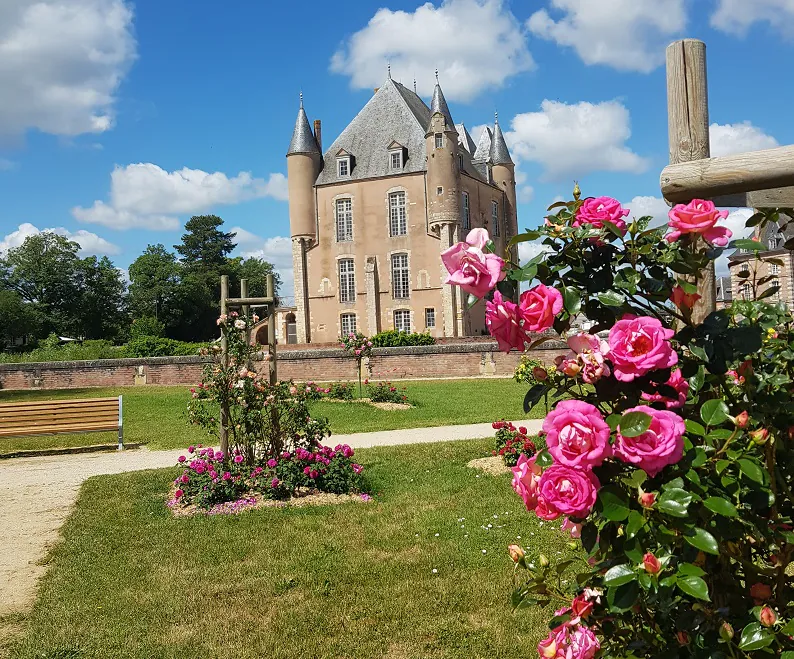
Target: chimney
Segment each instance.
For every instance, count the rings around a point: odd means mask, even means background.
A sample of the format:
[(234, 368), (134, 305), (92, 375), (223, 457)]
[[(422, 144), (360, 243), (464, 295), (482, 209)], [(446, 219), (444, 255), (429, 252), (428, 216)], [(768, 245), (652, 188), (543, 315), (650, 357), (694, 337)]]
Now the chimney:
[(379, 90), (379, 88), (377, 87), (373, 89), (373, 95), (377, 93)]
[(321, 125), (321, 120), (317, 119), (314, 122), (314, 133), (316, 142), (321, 153), (322, 153)]

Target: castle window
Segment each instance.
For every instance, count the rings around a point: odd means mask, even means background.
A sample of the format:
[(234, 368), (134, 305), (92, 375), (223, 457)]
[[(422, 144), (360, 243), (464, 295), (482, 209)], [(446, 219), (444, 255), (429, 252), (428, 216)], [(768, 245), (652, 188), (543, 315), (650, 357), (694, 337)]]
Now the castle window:
[(741, 285), (740, 289), (740, 293), (743, 300), (750, 300), (752, 296), (752, 291), (751, 286), (749, 282), (746, 282)]
[(389, 194), (390, 235), (393, 237), (407, 234), (407, 223), (405, 199), (405, 193), (401, 191), (395, 192)]
[(462, 170), (463, 170), (463, 156), (461, 155), (458, 156), (459, 164), (459, 169)]
[(435, 308), (425, 308), (425, 328), (430, 329), (435, 328)]
[(347, 336), (352, 333), (355, 334), (357, 330), (356, 315), (353, 313), (345, 313), (340, 316), (340, 322), (341, 336)]
[(408, 261), (408, 254), (404, 253), (398, 253), (391, 256), (393, 296), (396, 299), (407, 299), (410, 295), (410, 275)]
[(769, 269), (769, 274), (772, 275), (778, 275), (780, 271), (780, 268), (779, 264), (771, 263), (770, 262)]
[(463, 206), (463, 230), (470, 230), (470, 212), (469, 197), (468, 193), (464, 192), (462, 196)]
[(779, 278), (775, 277), (769, 281), (769, 288), (774, 288), (777, 290), (772, 294), (771, 299), (773, 301), (780, 301), (780, 283)]
[(442, 195), (443, 193), (443, 187), (439, 186), (438, 186), (436, 190), (436, 194), (438, 195)]
[(436, 149), (440, 149), (444, 147), (443, 133), (435, 133), (435, 147)]
[(410, 310), (394, 310), (394, 329), (400, 332), (411, 332), (410, 314)]
[(390, 165), (391, 169), (402, 169), (403, 165), (403, 155), (402, 150), (390, 152)]
[(492, 200), (492, 216), (493, 232), (493, 236), (500, 236), (500, 226), (498, 208), (498, 202)]
[(774, 250), (778, 248), (778, 240), (777, 236), (771, 236), (768, 240), (768, 246), (770, 250)]
[(347, 303), (355, 302), (356, 297), (355, 284), (354, 263), (354, 259), (341, 259), (339, 262), (339, 290), (340, 302)]
[(337, 242), (353, 241), (353, 228), (352, 205), (352, 200), (348, 198), (344, 199), (338, 199), (336, 202), (336, 222)]
[(348, 156), (337, 158), (338, 177), (346, 177), (350, 175), (350, 157)]

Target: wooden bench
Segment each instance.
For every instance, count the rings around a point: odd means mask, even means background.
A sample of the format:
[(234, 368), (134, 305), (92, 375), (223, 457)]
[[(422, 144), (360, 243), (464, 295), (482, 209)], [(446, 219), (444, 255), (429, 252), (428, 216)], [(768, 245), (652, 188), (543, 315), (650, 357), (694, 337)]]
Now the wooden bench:
[(118, 449), (123, 450), (123, 434), (122, 395), (115, 398), (100, 398), (73, 400), (60, 400), (4, 403), (0, 404), (0, 438), (26, 436), (118, 431)]

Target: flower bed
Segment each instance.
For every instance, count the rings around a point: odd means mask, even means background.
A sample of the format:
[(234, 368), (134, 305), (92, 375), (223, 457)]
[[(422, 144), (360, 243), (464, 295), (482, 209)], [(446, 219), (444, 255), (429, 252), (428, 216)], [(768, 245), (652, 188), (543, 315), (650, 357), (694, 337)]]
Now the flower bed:
[(511, 467), (516, 465), (520, 456), (532, 457), (536, 453), (537, 449), (535, 442), (529, 437), (527, 429), (522, 426), (516, 428), (512, 422), (500, 420), (491, 425), (497, 431), (495, 437), (495, 448), (492, 454), (501, 458), (506, 466)]

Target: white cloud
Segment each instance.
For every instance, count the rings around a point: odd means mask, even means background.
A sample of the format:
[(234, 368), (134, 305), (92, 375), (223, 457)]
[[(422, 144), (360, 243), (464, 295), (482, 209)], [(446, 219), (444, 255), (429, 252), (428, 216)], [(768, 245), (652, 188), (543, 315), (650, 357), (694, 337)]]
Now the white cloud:
[(294, 281), (292, 257), (292, 242), (290, 237), (277, 236), (268, 238), (263, 238), (241, 227), (233, 227), (229, 230), (236, 233), (235, 241), (237, 241), (239, 254), (245, 258), (253, 257), (263, 259), (273, 264), (281, 279), (282, 284), (280, 290), (282, 298), (294, 299)]
[(648, 166), (647, 160), (633, 152), (625, 143), (631, 135), (629, 113), (626, 107), (616, 101), (608, 101), (596, 104), (585, 102), (570, 105), (558, 101), (543, 100), (540, 112), (530, 112), (516, 115), (511, 122), (511, 130), (504, 134), (512, 153), (516, 159), (537, 162), (543, 166), (545, 180), (564, 178), (568, 176), (583, 176), (589, 172), (600, 171), (638, 173), (645, 171)]
[(19, 135), (30, 129), (66, 136), (107, 131), (114, 123), (116, 91), (136, 56), (136, 45), (132, 30), (133, 15), (131, 7), (123, 0), (3, 0), (0, 4), (0, 84), (3, 100), (0, 104), (0, 135)]
[(527, 261), (541, 253), (547, 253), (551, 251), (551, 248), (542, 244), (540, 240), (530, 241), (519, 243), (518, 247), (519, 259), (519, 263), (526, 263)]
[(217, 206), (234, 204), (257, 198), (268, 197), (280, 200), (287, 200), (287, 181), (285, 175), (278, 173), (271, 174), (268, 180), (253, 177), (249, 172), (242, 172), (231, 178), (221, 172), (208, 173), (201, 170), (185, 168), (170, 173), (152, 163), (139, 163), (122, 167), (117, 165), (111, 175), (110, 202), (96, 201), (90, 208), (76, 207), (71, 212), (79, 221), (104, 225), (116, 229), (143, 228), (155, 230), (172, 230), (178, 228), (180, 223), (176, 216), (204, 212)]
[(14, 231), (4, 237), (0, 242), (0, 254), (10, 249), (21, 246), (27, 238), (45, 232), (51, 232), (65, 237), (79, 244), (80, 248), (79, 252), (80, 256), (95, 255), (114, 255), (120, 253), (120, 247), (102, 238), (96, 234), (83, 230), (72, 232), (62, 227), (41, 229), (29, 223), (23, 223)]
[(553, 12), (560, 12), (564, 14), (556, 21), (546, 9), (539, 10), (530, 17), (527, 24), (532, 33), (539, 37), (556, 42), (560, 46), (572, 47), (586, 65), (602, 64), (621, 70), (648, 73), (663, 63), (666, 44), (685, 28), (687, 20), (685, 0), (567, 0), (550, 0), (550, 6)]
[(330, 71), (350, 76), (353, 88), (375, 88), (386, 78), (386, 66), (390, 63), (393, 77), (406, 83), (416, 75), (418, 93), (430, 96), (434, 85), (433, 68), (437, 67), (446, 98), (468, 101), (484, 91), (502, 87), (507, 78), (534, 68), (534, 62), (528, 50), (524, 31), (502, 0), (445, 0), (438, 8), (429, 2), (417, 8), (413, 13), (385, 8), (378, 9), (367, 25), (347, 39), (331, 58)]
[(631, 210), (631, 216), (637, 218), (648, 216), (654, 217), (650, 225), (655, 227), (668, 223), (668, 213), (671, 207), (661, 197), (647, 196), (635, 196), (632, 200), (623, 205)]
[(722, 31), (739, 35), (744, 35), (752, 24), (759, 21), (766, 21), (775, 26), (787, 25), (794, 16), (794, 0), (719, 0), (719, 3), (710, 20), (712, 26)]
[(766, 134), (748, 121), (738, 123), (721, 125), (713, 122), (709, 127), (711, 157), (721, 156), (777, 147), (779, 144), (775, 138)]

